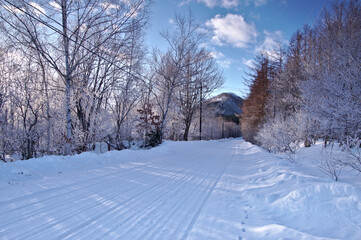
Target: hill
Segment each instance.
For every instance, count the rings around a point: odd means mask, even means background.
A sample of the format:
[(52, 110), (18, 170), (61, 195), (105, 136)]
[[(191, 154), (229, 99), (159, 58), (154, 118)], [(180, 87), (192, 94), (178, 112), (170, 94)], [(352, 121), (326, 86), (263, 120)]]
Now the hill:
[(205, 101), (203, 109), (203, 119), (204, 119), (202, 139), (216, 139), (234, 137), (241, 137), (240, 122), (239, 118), (242, 111), (242, 107), (243, 99), (236, 95), (232, 93), (222, 93)]
[(222, 93), (205, 101), (205, 110), (212, 113), (214, 117), (222, 117), (227, 121), (232, 121), (236, 123), (237, 124), (239, 124), (239, 117), (242, 112), (242, 108), (243, 100), (242, 98), (232, 93)]

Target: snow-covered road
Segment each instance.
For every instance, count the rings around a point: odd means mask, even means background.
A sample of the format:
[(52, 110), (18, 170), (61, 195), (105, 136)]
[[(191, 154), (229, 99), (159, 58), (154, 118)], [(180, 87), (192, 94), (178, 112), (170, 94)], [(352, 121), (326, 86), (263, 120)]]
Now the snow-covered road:
[[(160, 154), (154, 158), (131, 161), (94, 171), (89, 171), (85, 179), (70, 178), (65, 185), (59, 185), (42, 189), (42, 184), (31, 188), (32, 192), (23, 196), (15, 197), (7, 196), (8, 200), (0, 203), (0, 215), (4, 221), (0, 221), (0, 236), (9, 239), (48, 239), (53, 237), (59, 239), (187, 239), (202, 210), (217, 184), (234, 157), (231, 150), (228, 156), (224, 156), (224, 152), (217, 149), (183, 149), (182, 158), (173, 153)], [(62, 173), (56, 178), (52, 178), (51, 181), (61, 182), (64, 177)]]
[[(353, 224), (342, 232), (330, 233), (325, 229), (321, 230), (309, 228), (308, 224), (287, 223), (287, 212), (279, 211), (288, 203), (282, 202), (281, 207), (274, 204), (279, 200), (287, 200), (289, 192), (295, 191), (291, 185), (300, 183), (299, 179), (316, 178), (284, 171), (288, 164), (276, 164), (270, 160), (264, 161), (270, 155), (256, 147), (239, 139), (221, 141), (178, 143), (167, 142), (162, 146), (148, 151), (137, 151), (111, 152), (99, 155), (89, 153), (61, 159), (44, 158), (43, 165), (37, 158), (32, 165), (28, 160), (29, 167), (20, 164), (16, 167), (9, 167), (11, 174), (3, 177), (7, 182), (1, 183), (0, 204), (0, 239), (165, 239), (262, 239), (266, 236), (270, 239), (278, 239), (280, 235), (296, 239), (337, 239), (347, 235), (350, 240), (361, 235), (361, 225), (355, 221), (361, 216), (361, 205), (357, 205), (359, 190), (350, 185), (342, 186), (341, 192), (335, 194), (343, 195), (343, 186), (354, 199), (349, 204), (356, 202), (356, 211), (347, 224)], [(340, 221), (330, 222), (330, 228), (342, 223), (343, 216), (339, 216)], [(310, 216), (311, 225), (317, 221)], [(326, 214), (322, 219), (330, 217)], [(271, 206), (265, 209), (265, 204)], [(351, 218), (347, 212), (346, 218)]]

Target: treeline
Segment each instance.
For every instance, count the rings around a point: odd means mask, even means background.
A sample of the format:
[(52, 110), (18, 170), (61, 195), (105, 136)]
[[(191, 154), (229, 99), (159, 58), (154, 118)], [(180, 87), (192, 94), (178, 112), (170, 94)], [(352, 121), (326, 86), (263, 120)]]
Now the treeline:
[(202, 46), (204, 36), (198, 29), (191, 14), (185, 17), (176, 16), (174, 32), (164, 31), (162, 35), (169, 45), (165, 52), (156, 49), (149, 53), (144, 45), (143, 36), (148, 25), (150, 1), (142, 0), (117, 1), (101, 0), (74, 1), (68, 0), (43, 1), (9, 0), (1, 0), (0, 5), (1, 32), (0, 47), (0, 159), (5, 161), (6, 155), (19, 154), (24, 159), (51, 154), (70, 154), (93, 150), (98, 142), (106, 143), (109, 149), (125, 149), (136, 142), (141, 147), (155, 146), (165, 138), (189, 140), (200, 136), (192, 128), (201, 102), (223, 83), (223, 76), (210, 54)]
[(360, 142), (361, 134), (361, 12), (360, 1), (356, 0), (349, 1), (337, 1), (331, 4), (316, 25), (312, 27), (306, 26), (294, 34), (286, 48), (279, 47), (270, 53), (261, 53), (255, 60), (255, 64), (250, 74), (250, 94), (244, 102), (241, 123), (242, 132), (245, 139), (262, 146), (270, 151), (294, 152), (301, 142), (308, 146), (318, 139), (323, 139), (326, 143), (337, 143), (346, 151), (350, 153), (346, 160), (331, 163), (335, 165), (348, 165), (361, 172)]

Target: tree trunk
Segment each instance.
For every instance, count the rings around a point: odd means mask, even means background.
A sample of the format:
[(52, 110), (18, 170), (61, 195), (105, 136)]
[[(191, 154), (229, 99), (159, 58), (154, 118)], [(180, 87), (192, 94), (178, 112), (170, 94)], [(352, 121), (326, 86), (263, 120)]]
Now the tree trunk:
[(46, 72), (44, 64), (40, 54), (38, 52), (39, 63), (41, 68), (42, 74), (42, 78), (44, 86), (45, 95), (46, 99), (46, 118), (47, 122), (46, 133), (46, 154), (49, 155), (50, 155), (50, 144), (51, 138), (50, 140), (51, 124), (50, 105), (50, 101), (49, 94), (48, 85), (46, 77)]
[(190, 128), (190, 122), (189, 120), (186, 124), (184, 133), (183, 138), (184, 141), (188, 141), (189, 132)]
[(202, 91), (203, 91), (202, 87), (202, 83), (201, 82), (200, 89), (200, 111), (199, 126), (199, 140), (202, 140), (202, 114), (203, 106)]
[(171, 81), (172, 85), (168, 93), (166, 105), (166, 107), (165, 111), (163, 111), (161, 124), (160, 127), (160, 143), (162, 143), (163, 139), (165, 124), (169, 109), (170, 108), (171, 98), (173, 94), (173, 91), (175, 83), (176, 80)]
[(62, 17), (63, 37), (64, 51), (65, 57), (65, 61), (66, 73), (65, 78), (66, 90), (65, 95), (66, 93), (66, 132), (65, 155), (70, 155), (71, 151), (72, 133), (71, 112), (71, 72), (69, 60), (70, 55), (69, 54), (69, 41), (67, 33), (67, 2), (66, 0), (62, 0), (61, 2), (62, 12)]

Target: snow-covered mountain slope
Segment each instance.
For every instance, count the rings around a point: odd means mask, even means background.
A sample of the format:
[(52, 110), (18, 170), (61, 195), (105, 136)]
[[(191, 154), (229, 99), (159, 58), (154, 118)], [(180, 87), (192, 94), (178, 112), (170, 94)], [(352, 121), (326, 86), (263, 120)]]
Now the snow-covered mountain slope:
[(70, 157), (49, 157), (0, 164), (0, 239), (165, 239), (250, 239), (361, 239), (361, 176), (347, 177), (341, 178), (341, 182), (334, 182), (312, 165), (320, 157), (319, 146), (300, 150), (296, 156), (296, 163), (291, 163), (240, 139), (226, 140), (190, 142), (166, 142), (159, 147), (148, 150), (109, 152), (104, 154), (86, 153)]
[(205, 101), (205, 111), (211, 112), (216, 116), (229, 117), (233, 116), (240, 115), (242, 111), (242, 107), (243, 99), (236, 95), (232, 93), (223, 93), (216, 96)]

